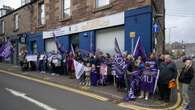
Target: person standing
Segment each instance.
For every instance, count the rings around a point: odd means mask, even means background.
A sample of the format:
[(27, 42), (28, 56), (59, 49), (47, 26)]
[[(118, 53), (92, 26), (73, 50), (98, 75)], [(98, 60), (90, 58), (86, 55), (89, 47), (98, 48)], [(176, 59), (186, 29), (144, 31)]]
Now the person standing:
[(170, 89), (169, 86), (169, 82), (174, 81), (176, 80), (177, 74), (177, 70), (176, 65), (172, 60), (169, 54), (167, 54), (164, 56), (165, 60), (164, 58), (164, 62), (161, 63), (159, 68), (160, 70), (159, 78), (158, 83), (159, 90), (160, 94), (160, 100), (164, 100), (165, 102), (169, 102), (170, 100), (171, 87)]
[(165, 55), (161, 54), (157, 57), (157, 67), (160, 68), (160, 65), (163, 61), (164, 63), (164, 56)]
[(85, 85), (89, 87), (91, 86), (91, 78), (90, 80), (91, 72), (91, 64), (89, 63), (87, 63), (85, 69)]
[(68, 72), (70, 79), (74, 79), (74, 54), (71, 52), (70, 52), (67, 58), (67, 66)]
[(194, 76), (194, 74), (193, 76), (194, 71), (192, 67), (192, 60), (188, 59), (186, 61), (185, 59), (184, 66), (182, 69), (181, 73), (179, 77), (179, 81), (181, 84), (181, 89), (183, 101), (182, 106), (182, 110), (188, 110), (190, 108), (189, 105), (190, 101), (188, 93), (189, 89), (189, 86)]

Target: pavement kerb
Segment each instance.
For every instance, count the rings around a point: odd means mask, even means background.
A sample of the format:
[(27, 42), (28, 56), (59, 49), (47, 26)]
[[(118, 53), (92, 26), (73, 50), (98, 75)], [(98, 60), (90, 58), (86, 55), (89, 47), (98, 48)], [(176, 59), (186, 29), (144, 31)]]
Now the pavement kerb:
[[(89, 92), (102, 95), (103, 96), (107, 97), (110, 99), (108, 100), (113, 100), (122, 101), (122, 97), (114, 95), (110, 95), (102, 92), (101, 93), (93, 90), (91, 90), (86, 87), (82, 87), (78, 85), (70, 84), (66, 84), (68, 83), (64, 84), (60, 83), (56, 81), (45, 78), (41, 77), (43, 78), (39, 77), (37, 77), (29, 74), (17, 73), (13, 72), (16, 74), (18, 74), (30, 77), (35, 78), (37, 79), (46, 81), (51, 82), (56, 84), (65, 86), (76, 89), (83, 91)], [(4, 70), (2, 71), (6, 71), (8, 70)], [(10, 71), (8, 72), (12, 72), (14, 71)], [(0, 70), (1, 72), (1, 68)]]
[[(33, 76), (29, 74), (23, 74), (20, 72), (17, 73), (9, 70), (10, 71), (6, 70), (0, 69), (0, 72), (7, 73), (5, 72), (10, 72), (14, 74), (17, 74), (29, 77), (35, 78), (39, 80), (47, 81), (48, 82), (58, 84), (56, 85), (66, 86), (70, 88), (77, 89), (83, 91), (89, 92), (97, 94), (99, 94), (104, 97), (107, 97), (109, 100), (114, 101), (112, 100), (117, 101), (119, 101), (116, 103), (118, 103), (117, 105), (121, 107), (122, 107), (135, 110), (178, 110), (176, 109), (180, 110), (181, 109), (177, 109), (180, 107), (181, 103), (181, 95), (179, 91), (177, 94), (177, 101), (173, 106), (169, 107), (167, 107), (159, 109), (156, 108), (156, 109), (144, 107), (138, 106), (134, 104), (130, 104), (127, 102), (120, 102), (122, 101), (122, 97), (117, 97), (113, 95), (110, 95), (101, 93), (91, 90), (83, 88), (82, 88), (78, 85), (79, 86), (75, 85), (67, 84), (62, 84), (58, 82), (45, 79), (39, 77)], [(176, 83), (178, 84), (177, 86), (178, 91), (179, 89), (179, 83)], [(176, 81), (178, 82), (178, 80)]]

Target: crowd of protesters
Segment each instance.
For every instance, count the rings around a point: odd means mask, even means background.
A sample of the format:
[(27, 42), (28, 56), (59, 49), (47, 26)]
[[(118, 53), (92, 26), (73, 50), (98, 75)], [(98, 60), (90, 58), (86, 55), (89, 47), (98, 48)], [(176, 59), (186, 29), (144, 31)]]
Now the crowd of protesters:
[[(76, 78), (75, 77), (74, 59), (82, 64), (86, 66), (84, 74), (80, 77), (80, 85), (85, 86), (104, 86), (114, 84), (118, 91), (122, 91), (128, 88), (125, 82), (125, 75), (116, 75), (112, 70), (112, 64), (115, 56), (112, 56), (108, 53), (105, 54), (101, 52), (97, 52), (93, 54), (90, 53), (83, 55), (81, 51), (71, 52), (62, 55), (58, 53), (40, 54), (38, 55), (37, 62), (28, 62), (25, 58), (27, 52), (24, 51), (20, 53), (21, 59), (21, 66), (23, 71), (30, 69), (31, 70), (39, 70), (42, 74), (47, 72), (52, 74), (51, 75), (59, 74), (62, 75), (68, 75), (72, 79)], [(172, 87), (170, 87), (170, 82), (175, 82), (178, 75), (176, 65), (169, 54), (162, 54), (158, 55), (152, 52), (146, 59), (140, 56), (136, 58), (131, 55), (124, 52), (123, 57), (127, 65), (127, 77), (130, 89), (136, 92), (134, 97), (139, 98), (143, 98), (148, 101), (150, 95), (152, 95), (154, 91), (154, 84), (151, 86), (148, 80), (155, 82), (155, 81), (158, 76), (157, 90), (160, 99), (166, 102), (170, 102), (170, 95)], [(190, 59), (188, 59), (185, 64), (187, 65), (183, 68), (180, 80), (182, 84), (182, 90), (184, 93), (184, 97), (185, 105), (189, 104), (189, 98), (187, 94), (188, 87), (193, 77), (193, 70), (191, 67), (192, 63)], [(105, 65), (107, 69), (107, 74), (100, 74), (102, 64)], [(132, 83), (132, 79), (137, 79), (141, 80), (137, 83)], [(140, 85), (133, 90), (132, 84)], [(155, 72), (156, 77), (153, 76)], [(134, 75), (138, 73), (140, 75)], [(137, 76), (141, 76), (138, 79)], [(159, 75), (156, 74), (159, 73)]]

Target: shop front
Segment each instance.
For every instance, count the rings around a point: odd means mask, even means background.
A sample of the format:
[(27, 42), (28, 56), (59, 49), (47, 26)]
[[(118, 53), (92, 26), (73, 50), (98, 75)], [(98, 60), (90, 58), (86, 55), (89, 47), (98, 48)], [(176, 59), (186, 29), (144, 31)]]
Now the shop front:
[(32, 33), (28, 35), (27, 40), (27, 46), (28, 54), (39, 54), (44, 52), (44, 41), (42, 37), (42, 35), (43, 37), (42, 32), (38, 32), (36, 33)]
[[(117, 38), (119, 45), (120, 49), (129, 53), (131, 53), (135, 46), (137, 40), (140, 35), (142, 38), (143, 44), (147, 53), (150, 53), (154, 47), (153, 46), (152, 25), (152, 9), (150, 6), (146, 6), (140, 8), (132, 9), (122, 12), (102, 17), (87, 21), (81, 22), (80, 23), (62, 27), (54, 30), (53, 31), (49, 31), (43, 32), (43, 38), (45, 41), (46, 47), (45, 45), (46, 50), (53, 51), (51, 50), (56, 50), (55, 42), (53, 34), (54, 33), (58, 40), (60, 37), (65, 40), (60, 40), (66, 49), (66, 51), (70, 51), (70, 49), (71, 45), (72, 45), (74, 49), (79, 48), (80, 50), (84, 50), (90, 52), (94, 52), (97, 50), (104, 51), (102, 52), (107, 53), (114, 54), (114, 39)], [(134, 31), (135, 35), (132, 42), (132, 38), (130, 38), (130, 33)]]

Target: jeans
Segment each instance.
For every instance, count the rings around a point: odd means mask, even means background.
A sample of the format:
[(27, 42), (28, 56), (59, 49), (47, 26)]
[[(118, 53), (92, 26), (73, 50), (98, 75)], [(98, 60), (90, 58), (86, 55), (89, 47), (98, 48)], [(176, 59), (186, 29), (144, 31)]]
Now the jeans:
[(183, 100), (182, 107), (185, 108), (189, 105), (190, 101), (188, 93), (189, 93), (189, 84), (182, 83), (181, 86), (182, 84), (181, 93), (182, 91), (182, 96)]

